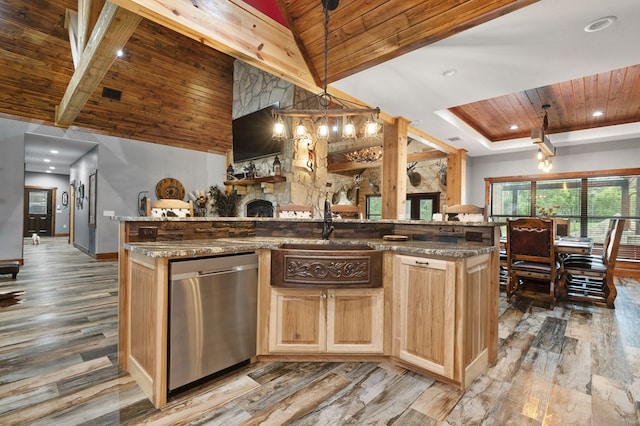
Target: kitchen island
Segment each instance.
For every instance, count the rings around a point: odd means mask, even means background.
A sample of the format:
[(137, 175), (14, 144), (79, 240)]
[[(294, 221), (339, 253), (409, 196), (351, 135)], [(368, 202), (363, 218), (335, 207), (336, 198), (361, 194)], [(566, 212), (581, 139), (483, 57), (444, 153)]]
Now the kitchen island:
[[(119, 353), (119, 365), (132, 375), (157, 408), (165, 405), (167, 397), (168, 305), (169, 268), (172, 260), (222, 256), (244, 253), (258, 254), (257, 323), (256, 360), (389, 360), (464, 389), (497, 358), (498, 264), (497, 246), (499, 238), (497, 224), (468, 224), (440, 222), (422, 223), (410, 221), (335, 221), (336, 230), (329, 241), (316, 238), (321, 222), (314, 220), (241, 219), (223, 220), (147, 220), (143, 218), (121, 219)], [(292, 288), (283, 287), (272, 280), (272, 253), (284, 244), (327, 245), (334, 251), (342, 246), (367, 247), (382, 255), (381, 282), (370, 288), (343, 288), (339, 286)], [(149, 231), (133, 233), (134, 229), (157, 227), (163, 226), (173, 233), (169, 241), (139, 241), (138, 236), (148, 236)], [(181, 236), (209, 234), (208, 238), (177, 239), (174, 231), (186, 222), (192, 222), (181, 229)], [(387, 241), (384, 237), (391, 234), (408, 236), (408, 241)]]

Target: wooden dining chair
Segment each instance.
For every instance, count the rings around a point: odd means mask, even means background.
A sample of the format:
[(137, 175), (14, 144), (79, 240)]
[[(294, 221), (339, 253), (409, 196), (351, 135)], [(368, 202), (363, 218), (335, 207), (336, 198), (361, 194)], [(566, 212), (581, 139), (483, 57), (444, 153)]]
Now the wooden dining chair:
[(507, 300), (511, 300), (513, 296), (520, 296), (549, 302), (552, 307), (556, 299), (555, 290), (556, 282), (560, 265), (556, 258), (554, 243), (554, 221), (537, 218), (523, 218), (507, 221), (507, 265), (509, 278), (507, 284)]
[(563, 260), (558, 287), (558, 297), (580, 301), (587, 301), (604, 304), (611, 309), (615, 308), (614, 303), (617, 296), (614, 280), (614, 273), (615, 263), (626, 219), (615, 218), (610, 220), (609, 228), (605, 237), (602, 255), (570, 255)]

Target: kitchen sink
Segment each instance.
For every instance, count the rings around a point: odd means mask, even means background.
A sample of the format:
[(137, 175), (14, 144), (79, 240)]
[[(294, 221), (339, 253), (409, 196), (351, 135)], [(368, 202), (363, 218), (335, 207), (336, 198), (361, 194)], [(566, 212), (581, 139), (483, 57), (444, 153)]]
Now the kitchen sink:
[(331, 243), (286, 243), (271, 252), (271, 285), (279, 287), (300, 288), (373, 288), (382, 286), (382, 252), (362, 244), (358, 245)]

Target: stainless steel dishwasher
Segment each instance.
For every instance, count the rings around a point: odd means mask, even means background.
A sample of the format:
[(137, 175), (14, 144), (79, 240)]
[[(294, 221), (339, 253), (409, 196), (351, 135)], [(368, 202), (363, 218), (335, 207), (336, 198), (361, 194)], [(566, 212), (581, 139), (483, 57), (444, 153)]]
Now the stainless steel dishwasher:
[(172, 391), (183, 386), (247, 360), (256, 355), (258, 256), (252, 253), (200, 259), (172, 261), (170, 265), (168, 392)]

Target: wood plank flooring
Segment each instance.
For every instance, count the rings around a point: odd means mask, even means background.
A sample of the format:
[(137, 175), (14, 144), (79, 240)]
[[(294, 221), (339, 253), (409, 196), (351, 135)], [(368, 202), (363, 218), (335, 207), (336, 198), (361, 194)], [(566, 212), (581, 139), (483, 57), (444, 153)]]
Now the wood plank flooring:
[(256, 363), (171, 398), (167, 407), (156, 411), (129, 375), (119, 370), (116, 361), (117, 323), (117, 264), (113, 261), (97, 261), (68, 245), (65, 238), (43, 238), (37, 247), (25, 240), (25, 264), (14, 281), (9, 274), (0, 278), (0, 425), (116, 425), (120, 424), (187, 425), (433, 425), (440, 424), (463, 425), (640, 425), (640, 286), (637, 281), (617, 278), (618, 294), (615, 310), (572, 303), (557, 303), (553, 310), (522, 300), (510, 305), (501, 296), (499, 360), (465, 392), (388, 363)]

